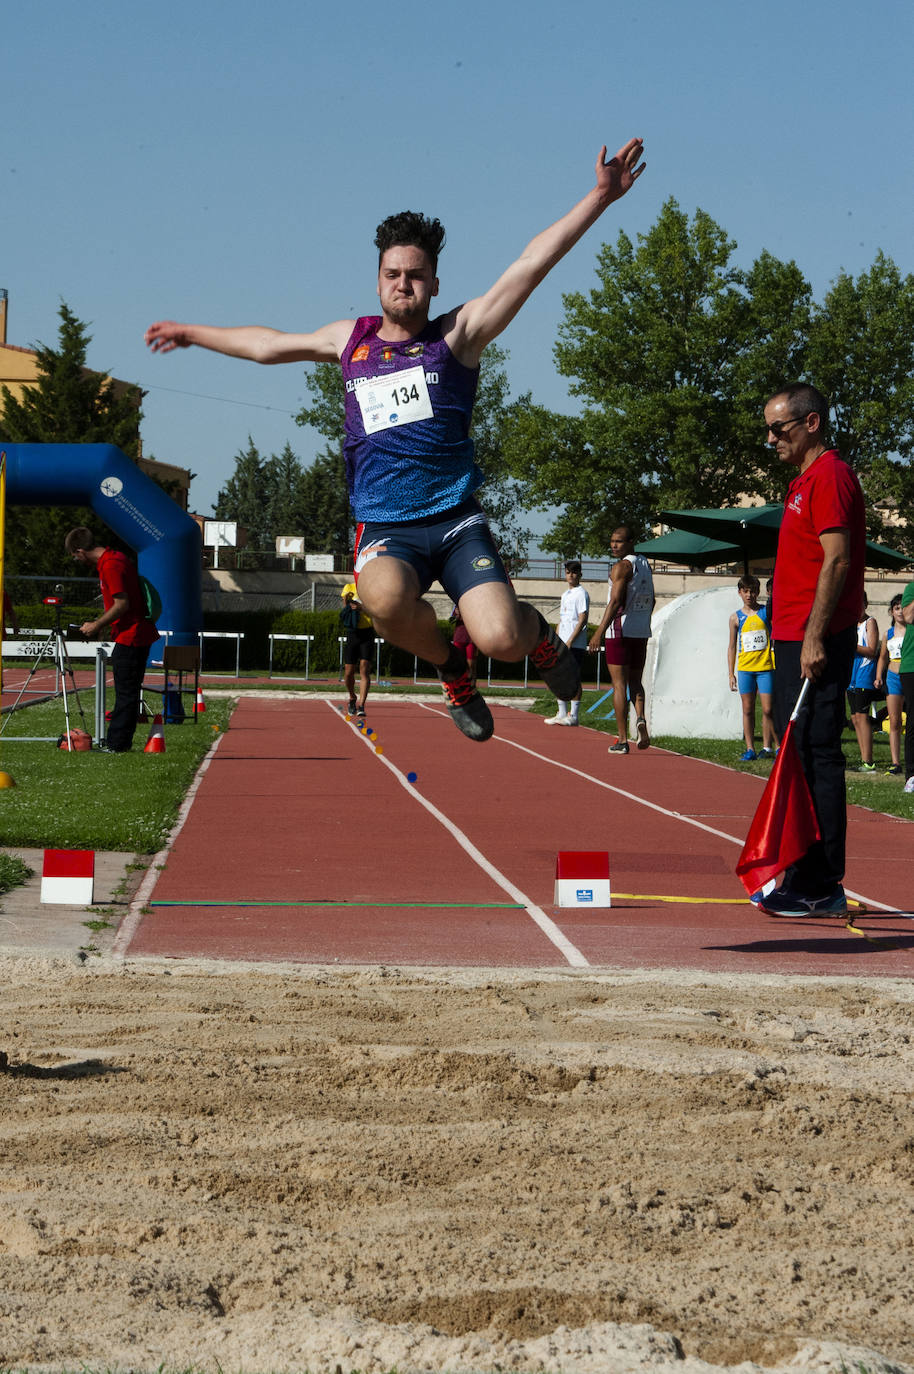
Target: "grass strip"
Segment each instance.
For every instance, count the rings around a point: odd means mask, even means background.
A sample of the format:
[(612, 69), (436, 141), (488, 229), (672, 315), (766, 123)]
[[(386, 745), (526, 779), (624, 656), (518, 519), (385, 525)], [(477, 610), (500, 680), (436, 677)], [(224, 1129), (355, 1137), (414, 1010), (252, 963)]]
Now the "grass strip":
[(0, 854), (0, 895), (24, 884), (32, 875), (33, 870), (18, 856), (12, 855)]
[[(3, 719), (0, 753), (3, 769), (14, 779), (15, 787), (0, 790), (0, 829), (5, 847), (78, 848), (150, 854), (159, 851), (177, 818), (181, 804), (199, 766), (218, 733), (227, 727), (233, 703), (222, 698), (211, 701), (196, 724), (165, 725), (166, 752), (144, 754), (148, 725), (138, 725), (132, 751), (120, 754), (63, 751), (53, 743), (16, 740), (16, 736), (58, 736), (64, 729), (63, 705), (59, 700), (34, 705)], [(73, 715), (71, 703), (71, 726), (82, 722)]]

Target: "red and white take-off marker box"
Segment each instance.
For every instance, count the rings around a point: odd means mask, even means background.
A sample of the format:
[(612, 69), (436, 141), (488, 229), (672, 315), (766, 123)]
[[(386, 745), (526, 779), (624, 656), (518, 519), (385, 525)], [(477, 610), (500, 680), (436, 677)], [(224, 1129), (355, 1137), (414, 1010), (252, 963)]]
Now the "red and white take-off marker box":
[(559, 907), (600, 907), (609, 908), (611, 904), (609, 853), (602, 851), (563, 851), (558, 853), (556, 863), (554, 904)]
[(45, 849), (44, 854), (40, 899), (42, 903), (52, 903), (79, 906), (92, 905), (94, 886), (94, 851)]

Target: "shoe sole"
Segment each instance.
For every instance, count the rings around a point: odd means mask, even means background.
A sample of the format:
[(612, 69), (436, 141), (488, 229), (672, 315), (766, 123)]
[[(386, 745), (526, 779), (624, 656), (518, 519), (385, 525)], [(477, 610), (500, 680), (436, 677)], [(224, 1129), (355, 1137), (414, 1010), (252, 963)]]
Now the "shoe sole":
[(637, 750), (647, 750), (650, 746), (650, 739), (647, 727), (645, 721), (639, 721), (636, 727), (638, 735)]
[(488, 720), (477, 721), (465, 711), (463, 707), (452, 707), (448, 704), (447, 708), (453, 722), (464, 736), (476, 742), (486, 742), (494, 732), (494, 722), (490, 713)]

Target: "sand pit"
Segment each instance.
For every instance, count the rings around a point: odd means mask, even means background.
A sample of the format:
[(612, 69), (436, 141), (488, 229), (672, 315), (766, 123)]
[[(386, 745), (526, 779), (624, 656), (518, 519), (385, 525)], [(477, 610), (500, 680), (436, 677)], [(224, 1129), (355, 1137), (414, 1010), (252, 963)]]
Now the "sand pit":
[(106, 1369), (382, 1370), (693, 1371), (741, 1366), (801, 1370), (914, 1370), (912, 1044), (914, 983), (593, 973), (536, 976), (214, 966), (0, 959), (0, 1045), (11, 1065), (0, 1077), (0, 1365)]

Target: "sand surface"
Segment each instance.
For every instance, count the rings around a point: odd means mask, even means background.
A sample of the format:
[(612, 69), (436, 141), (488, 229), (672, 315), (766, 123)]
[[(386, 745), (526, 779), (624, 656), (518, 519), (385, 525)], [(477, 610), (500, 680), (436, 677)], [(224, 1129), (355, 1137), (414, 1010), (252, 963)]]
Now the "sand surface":
[(914, 1042), (914, 983), (622, 973), (488, 974), (127, 962), (0, 958), (0, 1045), (11, 1061), (0, 1077), (0, 1366), (150, 1370), (159, 1367), (232, 1371), (532, 1370), (599, 1372), (771, 1367), (795, 1370), (914, 1370)]

